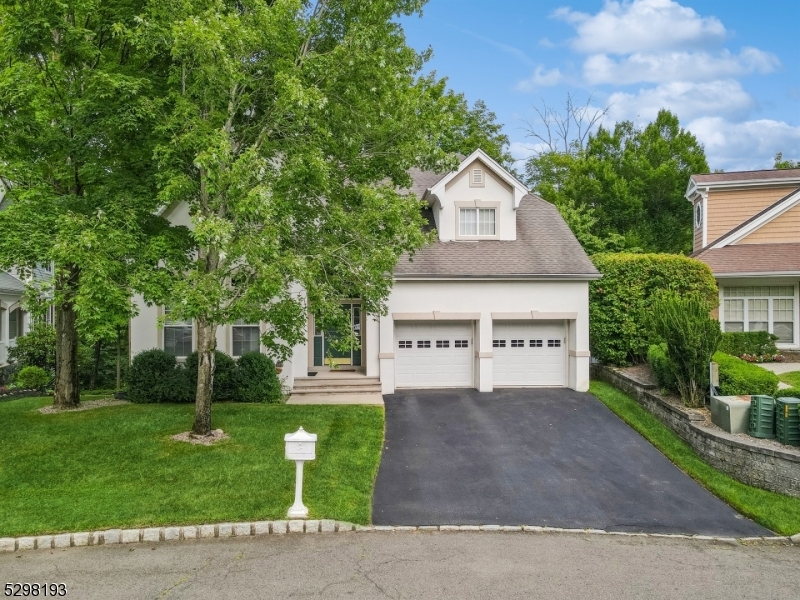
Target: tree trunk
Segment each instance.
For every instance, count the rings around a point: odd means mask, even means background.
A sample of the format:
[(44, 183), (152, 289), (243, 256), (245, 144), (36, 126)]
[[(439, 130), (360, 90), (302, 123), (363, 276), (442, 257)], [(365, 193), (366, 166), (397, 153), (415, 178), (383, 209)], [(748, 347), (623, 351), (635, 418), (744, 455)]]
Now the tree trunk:
[(116, 371), (116, 391), (120, 391), (121, 385), (121, 342), (122, 328), (117, 326), (117, 348)]
[(78, 356), (78, 334), (76, 322), (76, 314), (73, 302), (79, 278), (79, 269), (74, 265), (66, 266), (66, 272), (57, 276), (55, 287), (57, 301), (55, 315), (56, 341), (56, 366), (54, 396), (54, 407), (61, 409), (77, 407), (79, 403)]
[(90, 376), (89, 389), (96, 389), (97, 376), (99, 369), (99, 365), (101, 358), (102, 344), (102, 340), (96, 340), (94, 347), (94, 353), (92, 370)]
[(215, 366), (216, 332), (217, 325), (202, 318), (197, 318), (197, 336), (198, 370), (196, 396), (196, 411), (192, 434), (203, 436), (211, 435), (211, 410), (213, 386), (213, 381)]

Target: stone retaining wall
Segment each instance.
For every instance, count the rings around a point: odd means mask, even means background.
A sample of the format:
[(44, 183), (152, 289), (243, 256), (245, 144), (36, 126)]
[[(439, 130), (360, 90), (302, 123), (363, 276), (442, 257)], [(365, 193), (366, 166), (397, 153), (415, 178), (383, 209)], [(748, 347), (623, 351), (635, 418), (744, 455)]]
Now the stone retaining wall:
[(705, 461), (721, 471), (746, 484), (800, 498), (800, 450), (788, 446), (783, 449), (767, 448), (752, 444), (725, 432), (704, 426), (705, 416), (698, 411), (673, 405), (659, 395), (655, 385), (642, 383), (612, 368), (597, 364), (592, 364), (592, 378), (604, 381), (629, 394), (660, 421), (671, 429), (701, 455)]

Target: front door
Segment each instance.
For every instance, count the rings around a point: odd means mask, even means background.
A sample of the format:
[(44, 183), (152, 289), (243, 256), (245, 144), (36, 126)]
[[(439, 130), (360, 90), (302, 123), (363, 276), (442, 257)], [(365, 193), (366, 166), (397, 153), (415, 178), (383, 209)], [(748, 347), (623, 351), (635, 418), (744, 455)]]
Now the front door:
[(336, 336), (334, 331), (324, 330), (319, 327), (315, 328), (313, 344), (314, 354), (313, 363), (315, 367), (324, 367), (333, 365), (340, 366), (361, 366), (361, 342), (361, 303), (343, 303), (341, 309), (349, 313), (351, 327), (359, 342), (359, 347), (355, 349), (349, 349), (344, 351), (338, 350), (330, 343)]

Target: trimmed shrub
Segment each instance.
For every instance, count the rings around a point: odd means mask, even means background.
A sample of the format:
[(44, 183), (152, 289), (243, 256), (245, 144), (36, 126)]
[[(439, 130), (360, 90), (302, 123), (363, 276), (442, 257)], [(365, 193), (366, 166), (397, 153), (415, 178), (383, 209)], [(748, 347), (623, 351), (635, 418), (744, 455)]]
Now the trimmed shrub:
[(189, 402), (193, 400), (194, 396), (184, 367), (177, 364), (175, 357), (168, 354), (162, 350), (154, 349), (139, 353), (133, 359), (129, 373), (128, 392), (128, 397), (133, 403)]
[(775, 374), (760, 367), (724, 353), (718, 352), (713, 355), (713, 360), (719, 364), (720, 391), (721, 395), (752, 395), (757, 394), (762, 395), (775, 396), (778, 391), (779, 378)]
[(709, 267), (702, 262), (684, 256), (667, 254), (640, 254), (621, 253), (617, 254), (599, 254), (591, 257), (603, 278), (590, 283), (590, 348), (593, 356), (602, 362), (623, 365), (640, 362), (644, 359), (650, 345), (662, 341), (655, 338), (648, 325), (648, 316), (653, 298), (660, 292), (671, 291), (678, 295), (695, 294), (706, 304), (709, 312), (719, 304), (717, 286)]
[[(216, 349), (215, 354), (215, 367), (213, 381), (212, 402), (237, 400), (237, 389), (238, 385), (236, 367), (236, 362), (228, 355)], [(197, 352), (193, 352), (186, 360), (185, 364), (187, 379), (192, 388), (191, 399), (195, 398), (198, 373), (199, 358)]]
[(651, 345), (648, 351), (647, 357), (647, 361), (653, 370), (654, 374), (659, 385), (662, 389), (677, 390), (677, 382), (673, 373), (672, 368), (666, 354), (666, 344), (659, 344), (657, 345)]
[(723, 333), (722, 341), (719, 346), (719, 351), (736, 357), (740, 357), (745, 354), (758, 356), (779, 354), (775, 342), (779, 337), (766, 331), (757, 331), (755, 332), (733, 332)]
[(26, 366), (19, 370), (15, 378), (15, 385), (24, 389), (44, 389), (51, 379), (49, 373), (42, 368), (37, 366)]
[(652, 301), (650, 320), (654, 333), (664, 340), (664, 346), (669, 364), (682, 400), (687, 407), (703, 407), (709, 383), (708, 365), (719, 344), (721, 333), (719, 323), (710, 317), (706, 302), (694, 295), (680, 297), (671, 293), (663, 293)]
[(237, 400), (241, 402), (258, 402), (275, 403), (280, 402), (282, 395), (281, 385), (274, 362), (267, 356), (254, 351), (242, 355), (237, 362), (238, 395)]
[(800, 388), (789, 388), (777, 391), (775, 397), (778, 398), (791, 397), (800, 399)]

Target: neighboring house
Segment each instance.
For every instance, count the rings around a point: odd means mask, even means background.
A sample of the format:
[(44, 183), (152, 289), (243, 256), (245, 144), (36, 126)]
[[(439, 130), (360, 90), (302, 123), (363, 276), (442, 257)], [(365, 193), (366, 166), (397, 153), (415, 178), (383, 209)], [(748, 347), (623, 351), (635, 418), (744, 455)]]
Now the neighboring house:
[(22, 310), (20, 303), (25, 290), (24, 282), (13, 275), (4, 271), (0, 271), (0, 367), (8, 363), (8, 349), (16, 344), (16, 338), (23, 334), (28, 329), (28, 315)]
[[(315, 327), (313, 315), (309, 315), (307, 341), (294, 347), (291, 359), (283, 365), (284, 383), (291, 388), (297, 379), (329, 370), (331, 361), (342, 370), (351, 370), (379, 379), (382, 392), (389, 395), (399, 388), (473, 388), (487, 392), (496, 387), (554, 386), (586, 391), (589, 385), (589, 281), (601, 277), (554, 206), (528, 192), (527, 188), (481, 150), (477, 150), (449, 174), (412, 171), (413, 186), (408, 192), (427, 202), (426, 217), (438, 233), (438, 240), (418, 252), (411, 262), (405, 255), (397, 264), (386, 316), (364, 315), (358, 299), (343, 299), (342, 308), (350, 312), (352, 327), (361, 339), (361, 349), (341, 353), (330, 347), (324, 330)], [(148, 307), (137, 297), (140, 313), (132, 322), (131, 354), (158, 347), (181, 358), (189, 354), (196, 344), (193, 322), (168, 321), (160, 331), (156, 322), (164, 307)], [(236, 357), (246, 351), (259, 349), (259, 333), (265, 325), (239, 323), (218, 329), (217, 348)], [(179, 205), (164, 213), (173, 223), (189, 225), (187, 207)]]
[(777, 345), (779, 349), (800, 350), (800, 328), (798, 324), (800, 289), (800, 169), (786, 169), (692, 175), (685, 196), (694, 206), (694, 257), (709, 265), (719, 286), (720, 309), (714, 314), (719, 318), (723, 331), (768, 331), (778, 336)]

